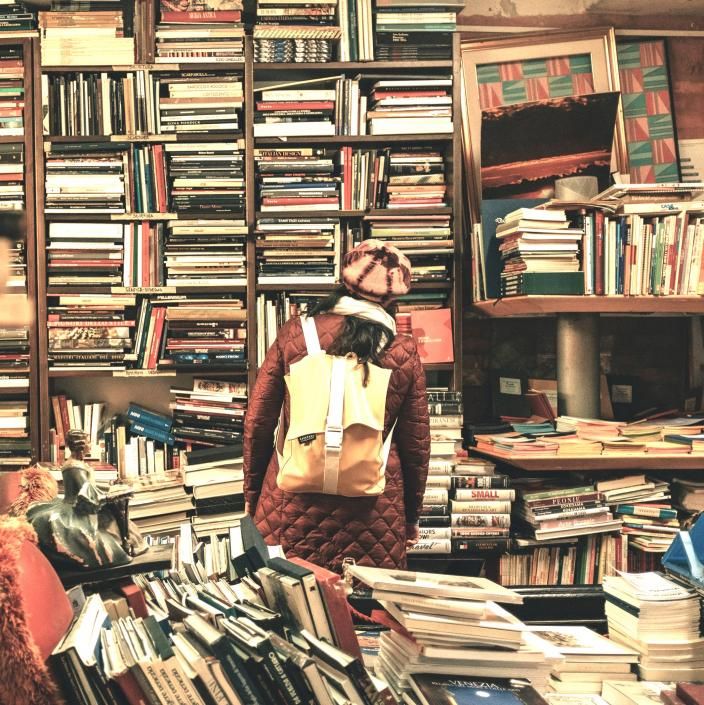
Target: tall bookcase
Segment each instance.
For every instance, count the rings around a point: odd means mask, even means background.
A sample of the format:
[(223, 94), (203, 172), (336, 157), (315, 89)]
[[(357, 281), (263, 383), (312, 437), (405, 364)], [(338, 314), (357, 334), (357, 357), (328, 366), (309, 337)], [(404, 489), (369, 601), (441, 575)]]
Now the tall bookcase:
[[(194, 375), (216, 378), (228, 377), (247, 381), (251, 392), (257, 373), (257, 296), (267, 292), (309, 292), (324, 295), (333, 285), (298, 284), (288, 285), (261, 284), (257, 283), (256, 248), (257, 194), (254, 151), (257, 147), (312, 145), (330, 147), (374, 148), (415, 145), (429, 146), (442, 152), (446, 161), (447, 207), (411, 210), (418, 215), (450, 215), (454, 248), (451, 281), (415, 283), (414, 289), (444, 291), (453, 313), (454, 363), (427, 366), (429, 384), (462, 389), (461, 335), (464, 246), (462, 228), (461, 141), (459, 35), (454, 36), (452, 59), (437, 61), (390, 61), (272, 64), (254, 63), (252, 37), (245, 37), (245, 62), (202, 64), (169, 64), (145, 63), (126, 66), (42, 66), (38, 40), (23, 40), (29, 60), (26, 64), (26, 84), (32, 99), (25, 137), (27, 181), (27, 213), (31, 231), (29, 235), (29, 292), (37, 301), (36, 324), (33, 328), (31, 418), (34, 458), (44, 460), (50, 458), (51, 396), (61, 390), (83, 403), (109, 400), (114, 410), (124, 411), (129, 401), (164, 410), (169, 400), (169, 387), (178, 381), (185, 383)], [(184, 71), (206, 71), (240, 73), (243, 83), (242, 137), (244, 144), (246, 223), (248, 230), (246, 243), (247, 285), (218, 290), (245, 299), (247, 311), (247, 367), (217, 370), (185, 368), (115, 372), (111, 370), (50, 370), (47, 357), (48, 343), (47, 313), (49, 304), (58, 294), (86, 294), (134, 293), (139, 297), (170, 293), (211, 293), (213, 288), (181, 287), (143, 289), (103, 286), (47, 286), (47, 259), (48, 224), (52, 222), (98, 222), (163, 221), (175, 219), (170, 214), (82, 214), (79, 210), (66, 214), (45, 214), (45, 155), (52, 145), (113, 143), (138, 144), (232, 140), (223, 130), (187, 135), (128, 135), (65, 137), (43, 134), (42, 75), (81, 73), (146, 71), (148, 75), (177, 75)], [(324, 76), (369, 77), (369, 83), (381, 76), (391, 78), (449, 76), (453, 77), (453, 132), (445, 134), (254, 138), (255, 84), (272, 79), (280, 83)], [(330, 216), (363, 229), (366, 216), (391, 213), (387, 209), (296, 212), (296, 216)], [(148, 45), (137, 48), (137, 57), (154, 57), (154, 27), (141, 38)]]

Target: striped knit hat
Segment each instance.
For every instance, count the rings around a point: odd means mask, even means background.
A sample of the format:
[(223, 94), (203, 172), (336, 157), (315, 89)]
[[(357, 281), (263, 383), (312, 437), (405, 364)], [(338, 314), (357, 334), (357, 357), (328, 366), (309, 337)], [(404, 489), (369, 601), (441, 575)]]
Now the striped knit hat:
[(398, 249), (375, 239), (365, 241), (347, 253), (343, 258), (342, 279), (347, 289), (353, 294), (373, 302), (384, 304), (409, 292), (411, 287), (411, 264), (407, 257)]

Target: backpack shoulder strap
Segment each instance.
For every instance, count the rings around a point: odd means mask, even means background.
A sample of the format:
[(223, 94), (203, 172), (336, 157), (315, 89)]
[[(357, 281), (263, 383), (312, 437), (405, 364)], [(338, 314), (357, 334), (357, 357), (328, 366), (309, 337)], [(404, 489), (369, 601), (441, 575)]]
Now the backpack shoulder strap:
[(321, 348), (314, 317), (301, 317), (301, 325), (303, 332), (307, 349), (307, 354), (312, 355), (321, 352)]

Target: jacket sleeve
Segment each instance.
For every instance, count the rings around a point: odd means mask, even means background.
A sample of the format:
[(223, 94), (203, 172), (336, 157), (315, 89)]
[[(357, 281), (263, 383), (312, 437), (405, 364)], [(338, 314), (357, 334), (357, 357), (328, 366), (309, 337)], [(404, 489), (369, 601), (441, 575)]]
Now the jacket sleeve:
[(243, 459), (245, 500), (249, 503), (249, 511), (253, 516), (259, 498), (264, 479), (274, 448), (274, 434), (279, 418), (285, 390), (284, 373), (284, 361), (281, 343), (282, 329), (267, 353), (249, 398), (244, 428), (244, 438)]
[(401, 464), (404, 483), (404, 499), (407, 524), (417, 522), (425, 491), (430, 453), (430, 434), (425, 375), (418, 353), (414, 345), (411, 362), (411, 379), (407, 394), (402, 404), (398, 418), (395, 435)]

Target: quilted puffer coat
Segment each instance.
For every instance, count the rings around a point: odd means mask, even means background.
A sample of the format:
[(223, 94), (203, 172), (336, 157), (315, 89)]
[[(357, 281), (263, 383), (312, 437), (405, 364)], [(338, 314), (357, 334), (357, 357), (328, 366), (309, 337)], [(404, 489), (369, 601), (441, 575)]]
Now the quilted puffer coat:
[[(386, 402), (384, 437), (398, 420), (386, 469), (386, 485), (384, 493), (375, 497), (351, 498), (318, 494), (287, 493), (279, 489), (276, 482), (278, 463), (273, 449), (274, 434), (282, 403), (285, 399), (284, 431), (288, 428), (288, 395), (285, 390), (284, 376), (291, 365), (306, 355), (306, 348), (300, 320), (294, 317), (281, 328), (275, 342), (268, 352), (251, 395), (245, 425), (244, 454), (245, 496), (258, 528), (269, 543), (281, 544), (287, 555), (300, 557), (341, 573), (343, 559), (349, 557), (361, 564), (392, 568), (405, 568), (405, 523), (416, 523), (424, 492), (428, 467), (430, 440), (424, 373), (413, 338), (406, 336), (397, 336), (382, 358), (382, 366), (392, 370)], [(326, 350), (342, 327), (344, 317), (334, 314), (323, 314), (315, 317), (321, 347)]]

